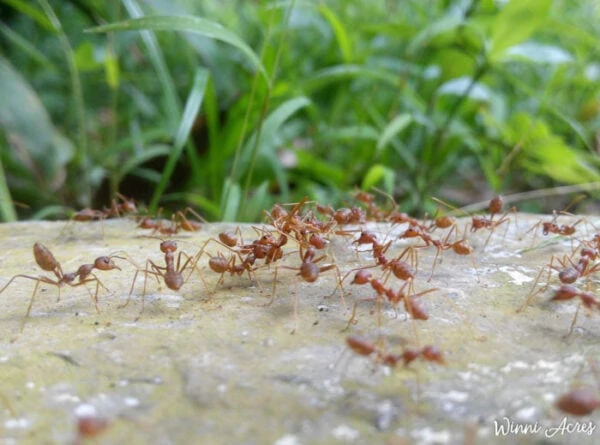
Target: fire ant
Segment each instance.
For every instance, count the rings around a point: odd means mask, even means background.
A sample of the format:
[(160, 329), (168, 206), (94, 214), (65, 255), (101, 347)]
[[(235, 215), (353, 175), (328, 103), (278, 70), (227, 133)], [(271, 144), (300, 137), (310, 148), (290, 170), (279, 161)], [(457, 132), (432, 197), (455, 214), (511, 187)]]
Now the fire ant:
[[(428, 293), (438, 290), (437, 288), (429, 289), (416, 294), (415, 295), (412, 280), (407, 281), (396, 291), (387, 287), (383, 281), (379, 279), (373, 278), (371, 272), (363, 268), (357, 271), (351, 284), (363, 285), (370, 284), (372, 288), (376, 293), (377, 297), (363, 299), (360, 301), (375, 301), (377, 306), (378, 320), (378, 326), (381, 326), (381, 304), (384, 298), (388, 300), (392, 305), (397, 316), (397, 307), (400, 302), (404, 303), (405, 310), (409, 313), (414, 320), (426, 320), (430, 317), (418, 303), (416, 298)], [(351, 316), (345, 329), (344, 330), (348, 329), (351, 324), (355, 323), (356, 313), (359, 302), (355, 302)], [(408, 286), (408, 293), (404, 293)]]
[(383, 349), (377, 347), (377, 345), (357, 336), (346, 336), (346, 345), (354, 352), (359, 355), (367, 357), (374, 356), (375, 363), (381, 363), (387, 366), (394, 367), (400, 362), (406, 367), (418, 358), (427, 361), (442, 365), (446, 364), (442, 351), (437, 347), (433, 345), (427, 345), (418, 349), (404, 348), (401, 354), (386, 353)]
[[(558, 277), (561, 283), (568, 285), (575, 283), (579, 278), (587, 276), (600, 271), (600, 262), (590, 266), (590, 262), (596, 260), (598, 253), (595, 248), (583, 247), (581, 250), (581, 255), (576, 264), (567, 254), (561, 259), (553, 255), (547, 267), (548, 271), (548, 275), (546, 281), (548, 283), (552, 269), (558, 271)], [(528, 306), (535, 295), (547, 289), (548, 284), (536, 291), (534, 291), (545, 268), (542, 268), (535, 280), (530, 293), (529, 293), (525, 302), (516, 312), (520, 312)], [(559, 268), (553, 264), (556, 260), (563, 268)]]
[[(600, 309), (600, 301), (598, 301), (594, 295), (588, 292), (584, 292), (569, 284), (562, 284), (556, 291), (551, 301), (560, 301), (569, 300), (578, 297), (580, 298), (582, 304), (589, 310), (594, 308)], [(579, 310), (579, 307), (578, 307), (570, 327), (567, 337), (571, 335), (576, 322)]]
[(433, 261), (431, 273), (427, 281), (431, 281), (439, 257), (442, 251), (447, 250), (452, 250), (455, 254), (463, 256), (470, 255), (471, 259), (478, 281), (477, 268), (473, 256), (473, 248), (469, 246), (465, 238), (451, 243), (448, 241), (453, 232), (455, 231), (454, 228), (449, 231), (443, 241), (432, 238), (429, 234), (421, 230), (418, 227), (410, 225), (407, 229), (399, 238), (412, 238), (419, 237), (425, 242), (425, 246), (415, 246), (415, 248), (426, 247), (433, 245), (436, 249), (436, 254)]
[(95, 269), (107, 271), (115, 269), (121, 270), (112, 260), (112, 258), (122, 258), (115, 256), (103, 256), (96, 258), (93, 264), (84, 264), (80, 266), (76, 272), (64, 274), (61, 266), (49, 249), (40, 243), (36, 242), (33, 246), (33, 250), (35, 261), (42, 270), (53, 273), (57, 279), (53, 279), (43, 276), (33, 276), (22, 274), (18, 274), (12, 277), (0, 290), (1, 294), (16, 278), (25, 278), (36, 281), (24, 319), (21, 326), (21, 333), (23, 330), (27, 319), (30, 313), (35, 297), (38, 288), (41, 282), (58, 287), (58, 297), (57, 302), (60, 302), (61, 292), (61, 288), (64, 284), (74, 287), (95, 281), (96, 285), (95, 294), (91, 297), (97, 312), (100, 312), (97, 298), (100, 285), (108, 290), (92, 272)]
[[(336, 271), (336, 276), (337, 282), (336, 289), (340, 288), (340, 293), (342, 304), (346, 307), (340, 271), (337, 265), (333, 263), (320, 266), (316, 264), (328, 257), (323, 255), (315, 259), (316, 251), (314, 247), (309, 246), (304, 253), (302, 244), (300, 245), (299, 254), (301, 259), (301, 263), (300, 267), (294, 267), (283, 265), (276, 268), (273, 281), (273, 286), (271, 299), (267, 304), (268, 307), (274, 301), (276, 293), (276, 288), (278, 269), (281, 268), (293, 270), (298, 270), (298, 274), (305, 282), (312, 283), (318, 280), (320, 274), (328, 271), (332, 269)], [(296, 293), (294, 304), (294, 310), (296, 325), (297, 328), (297, 314), (298, 298)], [(292, 333), (296, 331), (295, 327)]]
[[(230, 272), (231, 275), (237, 275), (241, 276), (244, 272), (248, 272), (249, 278), (252, 280), (255, 269), (254, 264), (256, 260), (255, 255), (251, 253), (247, 254), (245, 258), (238, 264), (236, 264), (236, 254), (232, 254), (228, 260), (220, 251), (216, 256), (211, 256), (209, 260), (209, 265), (210, 269), (217, 273), (221, 274), (216, 286), (222, 283), (223, 277), (226, 272)], [(254, 279), (255, 282), (262, 288), (258, 280)]]
[[(145, 303), (146, 287), (148, 274), (154, 275), (158, 280), (158, 277), (162, 277), (166, 285), (169, 289), (178, 291), (189, 278), (193, 270), (196, 266), (198, 258), (187, 255), (184, 251), (180, 251), (175, 262), (175, 253), (178, 247), (176, 242), (171, 240), (167, 240), (160, 243), (160, 249), (164, 256), (165, 266), (157, 266), (151, 259), (147, 259), (145, 268), (136, 270), (127, 300), (120, 308), (126, 307), (129, 303), (131, 298), (138, 273), (144, 272), (144, 284), (142, 298), (142, 303), (140, 312), (136, 319), (137, 321), (143, 312)], [(183, 273), (189, 266), (192, 268), (187, 278), (183, 279)], [(186, 261), (182, 264), (181, 260), (182, 256), (186, 257)], [(201, 278), (206, 288), (202, 274), (200, 275)]]
[[(188, 207), (182, 211), (178, 211), (172, 215), (170, 221), (163, 219), (154, 219), (147, 217), (140, 219), (138, 223), (138, 227), (144, 229), (152, 229), (154, 234), (157, 232), (163, 235), (174, 235), (178, 233), (182, 230), (192, 232), (200, 230), (201, 224), (207, 221), (199, 215), (199, 214), (189, 207)], [(192, 220), (185, 216), (189, 213), (191, 214), (196, 218), (202, 222), (202, 223)]]
[(579, 416), (583, 416), (591, 414), (596, 409), (600, 408), (600, 399), (593, 394), (593, 390), (589, 388), (577, 388), (579, 389), (574, 389), (562, 395), (555, 403), (555, 407), (568, 414)]
[(134, 201), (117, 192), (116, 195), (120, 201), (113, 199), (111, 201), (111, 205), (109, 208), (105, 207), (101, 210), (96, 210), (88, 208), (83, 209), (74, 213), (71, 219), (75, 221), (82, 222), (97, 220), (101, 220), (113, 217), (119, 217), (123, 214), (134, 214), (138, 212)]

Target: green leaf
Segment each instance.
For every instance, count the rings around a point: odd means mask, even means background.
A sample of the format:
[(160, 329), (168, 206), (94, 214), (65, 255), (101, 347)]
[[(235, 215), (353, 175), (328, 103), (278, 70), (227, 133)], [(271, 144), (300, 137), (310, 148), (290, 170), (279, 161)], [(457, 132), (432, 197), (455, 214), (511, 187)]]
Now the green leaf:
[(143, 151), (127, 158), (123, 163), (119, 165), (117, 176), (117, 180), (119, 181), (133, 170), (139, 166), (154, 158), (161, 156), (167, 156), (171, 151), (169, 146), (156, 144), (148, 147)]
[(39, 50), (25, 38), (20, 35), (4, 24), (0, 22), (0, 30), (4, 36), (12, 42), (20, 51), (28, 56), (37, 63), (49, 70), (56, 70), (56, 66), (46, 56), (43, 52)]
[[(278, 134), (281, 126), (293, 115), (299, 110), (309, 105), (311, 102), (307, 97), (301, 96), (286, 101), (268, 115), (264, 122), (260, 134), (259, 153), (264, 154), (267, 158), (272, 160), (275, 169), (278, 165), (274, 151), (276, 143), (279, 137)], [(255, 131), (244, 145), (240, 161), (242, 165), (248, 165), (253, 150), (256, 143), (257, 133)]]
[(196, 72), (192, 88), (188, 97), (182, 117), (175, 139), (174, 144), (162, 174), (161, 181), (155, 189), (148, 209), (152, 212), (156, 211), (160, 199), (165, 190), (174, 170), (178, 159), (179, 159), (203, 100), (205, 91), (209, 76), (209, 72), (201, 67)]
[(574, 184), (596, 181), (600, 180), (600, 172), (589, 163), (583, 154), (568, 146), (561, 137), (553, 133), (548, 125), (542, 119), (535, 119), (524, 113), (517, 113), (512, 118), (505, 132), (509, 145), (519, 144), (521, 148), (521, 155), (520, 159), (522, 166), (534, 173), (544, 175), (558, 181)]
[[(167, 120), (169, 129), (175, 131), (181, 112), (181, 106), (174, 81), (168, 69), (163, 52), (154, 33), (144, 30), (140, 33), (148, 52), (149, 57), (156, 71), (158, 79), (161, 85), (162, 97), (164, 104), (164, 114)], [(143, 11), (136, 0), (123, 0), (123, 3), (129, 14), (135, 20), (141, 20), (143, 15)]]
[(334, 32), (344, 63), (350, 63), (353, 61), (353, 54), (352, 45), (344, 25), (333, 11), (322, 2), (317, 9), (327, 20), (331, 26)]
[(543, 26), (547, 19), (550, 8), (552, 4), (552, 0), (510, 0), (498, 15), (494, 19), (492, 23), (490, 48), (489, 55), (490, 60), (499, 60), (503, 55), (505, 50), (528, 39), (531, 35)]
[(367, 125), (354, 125), (354, 126), (331, 128), (326, 129), (321, 132), (321, 138), (328, 140), (367, 140), (376, 141), (379, 137), (379, 132), (373, 126)]
[(116, 90), (119, 86), (119, 74), (120, 74), (118, 58), (116, 56), (111, 50), (108, 50), (105, 55), (104, 64), (106, 81), (109, 86), (112, 90)]
[(259, 58), (251, 48), (239, 37), (233, 32), (218, 23), (203, 18), (185, 15), (157, 15), (138, 18), (110, 24), (89, 29), (86, 31), (95, 33), (117, 31), (147, 30), (164, 31), (179, 31), (195, 33), (227, 43), (240, 50), (247, 58), (251, 63), (263, 76), (268, 82), (268, 76), (264, 67)]
[(93, 44), (88, 41), (82, 43), (75, 49), (74, 53), (74, 57), (77, 69), (80, 71), (92, 71), (98, 69), (103, 65), (99, 62), (96, 58), (94, 53), (95, 49)]
[(378, 157), (381, 153), (383, 149), (388, 143), (405, 129), (412, 121), (411, 115), (407, 113), (402, 114), (398, 115), (385, 127), (378, 140), (376, 148), (375, 157)]
[(573, 62), (573, 57), (569, 52), (559, 46), (543, 44), (533, 41), (529, 41), (521, 44), (510, 47), (505, 54), (505, 58), (510, 60), (514, 59), (523, 60), (535, 63), (560, 64)]
[(362, 189), (367, 191), (377, 186), (381, 182), (383, 182), (383, 189), (388, 193), (392, 193), (395, 180), (395, 172), (391, 169), (381, 164), (375, 164), (369, 168), (363, 179), (361, 186)]
[(423, 47), (427, 45), (431, 40), (440, 35), (454, 30), (465, 21), (464, 20), (460, 8), (452, 8), (449, 14), (433, 22), (422, 30), (418, 35), (411, 39), (407, 49), (407, 53), (412, 56), (423, 50)]
[(0, 57), (0, 111), (0, 124), (5, 130), (8, 142), (12, 145), (14, 150), (22, 153), (21, 159), (28, 159), (27, 168), (37, 176), (41, 176), (45, 183), (40, 185), (47, 186), (54, 182), (53, 188), (59, 185), (55, 182), (64, 175), (64, 167), (73, 157), (74, 149), (69, 140), (63, 137), (54, 127), (46, 110), (37, 94), (19, 73), (12, 66), (6, 59)]
[(346, 172), (334, 164), (325, 162), (315, 156), (311, 153), (306, 151), (299, 151), (296, 153), (297, 159), (297, 164), (296, 168), (301, 172), (303, 176), (311, 176), (321, 182), (332, 186), (339, 187), (343, 186), (347, 177)]
[(54, 32), (54, 27), (49, 19), (40, 11), (36, 8), (31, 5), (31, 0), (24, 1), (22, 0), (1, 0), (5, 3), (11, 6), (16, 10), (28, 16), (32, 19), (39, 25), (47, 31)]
[(399, 79), (397, 74), (380, 68), (371, 68), (361, 65), (349, 64), (339, 65), (320, 70), (300, 84), (303, 91), (310, 93), (327, 86), (331, 83), (356, 78), (365, 78), (376, 82), (380, 81), (396, 87), (398, 87)]
[[(225, 179), (224, 195), (221, 199), (221, 222), (236, 221), (241, 199), (241, 188), (239, 184), (232, 182), (230, 178)], [(228, 195), (225, 195), (226, 191)]]

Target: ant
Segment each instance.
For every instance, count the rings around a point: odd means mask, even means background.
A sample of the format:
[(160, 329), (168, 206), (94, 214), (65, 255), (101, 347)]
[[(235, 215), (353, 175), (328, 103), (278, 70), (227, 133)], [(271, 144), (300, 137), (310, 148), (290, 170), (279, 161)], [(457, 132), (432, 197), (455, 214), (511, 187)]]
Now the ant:
[(94, 220), (101, 220), (112, 217), (119, 217), (123, 214), (138, 213), (137, 208), (134, 201), (117, 192), (116, 195), (120, 202), (112, 198), (110, 208), (105, 207), (101, 210), (96, 210), (88, 208), (83, 209), (74, 213), (71, 220), (83, 222)]
[[(162, 277), (167, 287), (172, 290), (178, 291), (189, 278), (198, 261), (193, 257), (188, 255), (184, 252), (180, 250), (175, 263), (175, 253), (178, 247), (176, 242), (171, 240), (167, 240), (160, 243), (160, 249), (164, 256), (165, 266), (157, 266), (151, 259), (147, 259), (145, 268), (136, 270), (127, 300), (120, 308), (126, 307), (129, 303), (131, 298), (138, 273), (144, 272), (144, 283), (141, 309), (139, 314), (135, 320), (138, 320), (143, 312), (145, 303), (146, 287), (148, 274), (154, 275), (158, 280), (158, 277)], [(183, 273), (189, 265), (192, 269), (186, 279), (183, 278)], [(181, 263), (182, 256), (186, 257), (185, 262)], [(201, 278), (206, 288), (202, 274), (200, 275)]]
[(112, 260), (112, 258), (123, 258), (115, 256), (103, 256), (96, 258), (93, 264), (84, 264), (80, 266), (76, 272), (64, 274), (60, 264), (49, 249), (40, 243), (36, 242), (33, 246), (33, 250), (35, 261), (42, 270), (53, 273), (57, 279), (53, 279), (43, 276), (33, 276), (22, 274), (18, 274), (12, 277), (0, 290), (0, 294), (17, 278), (26, 278), (36, 281), (24, 319), (21, 326), (21, 333), (23, 330), (27, 319), (30, 313), (35, 297), (38, 288), (41, 282), (58, 287), (58, 297), (57, 302), (60, 302), (61, 292), (61, 288), (64, 284), (74, 287), (95, 281), (96, 283), (96, 289), (92, 299), (96, 309), (99, 313), (98, 298), (99, 285), (108, 290), (92, 272), (95, 269), (107, 271), (115, 269), (121, 270)]
[[(310, 246), (303, 252), (302, 244), (300, 244), (299, 254), (301, 259), (301, 263), (300, 267), (294, 267), (282, 265), (276, 268), (273, 281), (273, 286), (271, 299), (267, 304), (268, 307), (274, 301), (276, 293), (276, 288), (278, 269), (281, 268), (293, 270), (298, 270), (298, 274), (305, 282), (312, 283), (316, 281), (321, 273), (326, 272), (332, 269), (336, 271), (337, 284), (335, 289), (340, 288), (341, 301), (345, 308), (345, 302), (341, 276), (339, 267), (333, 263), (320, 266), (317, 264), (328, 256), (323, 255), (315, 259), (316, 251), (314, 247)], [(296, 293), (294, 304), (294, 312), (297, 328), (297, 312), (298, 298)], [(296, 331), (295, 327), (292, 333)]]
[(467, 244), (466, 238), (451, 243), (447, 241), (455, 230), (454, 228), (449, 231), (443, 241), (441, 240), (434, 239), (427, 233), (419, 229), (418, 227), (410, 225), (400, 238), (412, 238), (419, 237), (425, 242), (425, 246), (417, 246), (414, 248), (426, 247), (433, 245), (436, 249), (436, 254), (433, 261), (431, 273), (427, 281), (431, 281), (439, 257), (442, 251), (447, 250), (452, 250), (455, 254), (463, 256), (470, 255), (473, 266), (478, 279), (477, 268), (473, 256), (473, 248)]
[(577, 388), (579, 389), (574, 389), (561, 396), (555, 403), (555, 407), (568, 414), (579, 416), (583, 416), (591, 414), (596, 409), (600, 408), (600, 399), (594, 395), (592, 390), (588, 388)]
[[(482, 248), (483, 252), (491, 239), (493, 233), (497, 227), (506, 222), (511, 222), (507, 215), (510, 213), (516, 214), (517, 209), (513, 207), (508, 210), (498, 219), (494, 221), (494, 216), (501, 213), (503, 206), (503, 198), (500, 196), (496, 196), (489, 201), (488, 206), (489, 218), (482, 215), (467, 215), (471, 217), (470, 228), (470, 232), (474, 233), (482, 229), (486, 229), (490, 231), (488, 236)], [(461, 211), (455, 208), (451, 205), (437, 198), (431, 198), (435, 201), (455, 210)], [(508, 225), (504, 235), (505, 238), (509, 227)]]
[[(171, 216), (170, 224), (166, 219), (154, 219), (147, 217), (145, 217), (139, 220), (138, 227), (144, 229), (152, 229), (154, 234), (157, 232), (163, 235), (174, 235), (178, 233), (182, 230), (190, 232), (194, 232), (200, 230), (201, 224), (207, 221), (199, 215), (199, 214), (189, 207), (188, 207), (182, 211), (178, 211)], [(202, 222), (202, 223), (186, 218), (187, 213), (191, 214), (196, 218)]]
[[(587, 276), (600, 271), (600, 262), (590, 266), (590, 262), (596, 260), (598, 253), (595, 248), (585, 247), (581, 249), (581, 257), (575, 264), (569, 256), (565, 255), (561, 259), (553, 255), (548, 265), (548, 275), (546, 281), (549, 282), (551, 270), (555, 270), (559, 272), (558, 277), (561, 283), (569, 285), (575, 283), (579, 278)], [(528, 306), (535, 295), (547, 289), (548, 285), (534, 291), (545, 268), (542, 268), (539, 273), (525, 302), (516, 312), (520, 312)], [(559, 268), (553, 264), (556, 260), (563, 268)]]
[(570, 225), (564, 224), (558, 225), (557, 220), (559, 214), (568, 214), (564, 211), (558, 212), (553, 211), (553, 218), (549, 221), (539, 221), (530, 228), (526, 233), (534, 231), (534, 236), (532, 242), (532, 246), (535, 241), (537, 234), (537, 230), (540, 225), (542, 226), (542, 232), (544, 236), (546, 236), (551, 233), (555, 235), (566, 236), (573, 236), (576, 232), (576, 226), (584, 220), (584, 218), (581, 218), (574, 223)]
[[(220, 251), (216, 256), (211, 256), (209, 260), (209, 265), (210, 269), (217, 273), (222, 274), (217, 282), (217, 286), (223, 281), (223, 277), (226, 272), (230, 272), (231, 275), (237, 275), (241, 276), (247, 270), (250, 279), (252, 280), (252, 275), (256, 269), (254, 265), (256, 258), (254, 254), (250, 253), (238, 264), (236, 264), (236, 255), (232, 254), (228, 260)], [(261, 287), (260, 283), (255, 277), (254, 281)]]
[[(578, 297), (580, 298), (581, 302), (586, 308), (590, 310), (594, 308), (600, 309), (600, 301), (598, 301), (594, 295), (588, 292), (584, 292), (569, 284), (562, 284), (556, 291), (551, 301), (560, 301), (569, 300)], [(577, 318), (579, 310), (579, 306), (572, 321), (568, 334), (566, 337), (568, 337), (572, 334)]]
[[(391, 303), (397, 315), (397, 306), (401, 301), (404, 303), (405, 309), (411, 316), (415, 320), (426, 320), (430, 317), (425, 311), (417, 302), (416, 297), (438, 290), (437, 288), (429, 289), (416, 294), (415, 295), (412, 280), (405, 282), (395, 293), (392, 288), (387, 288), (384, 282), (378, 279), (372, 277), (371, 272), (363, 268), (357, 271), (351, 284), (364, 285), (369, 283), (378, 296), (371, 298), (367, 298), (360, 301), (375, 301), (377, 306), (378, 320), (378, 326), (381, 326), (381, 307), (382, 299), (385, 298)], [(355, 323), (356, 312), (359, 302), (355, 302), (351, 316), (345, 329), (344, 330), (348, 329), (351, 324)], [(411, 296), (404, 291), (407, 286)]]
[(375, 361), (391, 367), (395, 367), (401, 361), (405, 367), (418, 358), (427, 361), (442, 365), (446, 364), (442, 351), (437, 347), (433, 345), (427, 345), (418, 349), (404, 348), (401, 354), (386, 353), (383, 349), (377, 347), (377, 345), (357, 336), (346, 336), (346, 345), (354, 352), (359, 355), (367, 357), (374, 356)]

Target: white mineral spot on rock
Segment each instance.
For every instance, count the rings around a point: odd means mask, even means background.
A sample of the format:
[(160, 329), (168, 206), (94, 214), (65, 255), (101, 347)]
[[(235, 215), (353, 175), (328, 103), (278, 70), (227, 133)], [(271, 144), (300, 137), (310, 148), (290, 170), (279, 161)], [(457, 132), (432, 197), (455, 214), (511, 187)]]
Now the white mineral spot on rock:
[(515, 420), (519, 421), (520, 422), (528, 422), (534, 420), (536, 416), (538, 410), (534, 407), (532, 406), (530, 407), (526, 407), (519, 410), (515, 412), (514, 416)]
[(333, 436), (338, 440), (347, 442), (351, 442), (355, 440), (360, 436), (360, 432), (346, 425), (340, 425), (335, 428), (332, 431)]
[(427, 427), (422, 429), (413, 431), (411, 435), (415, 439), (419, 440), (419, 443), (424, 445), (429, 444), (443, 444), (450, 443), (451, 437), (451, 433), (447, 430), (436, 431), (429, 427)]
[(74, 413), (77, 417), (95, 416), (98, 414), (97, 410), (95, 406), (87, 403), (84, 403), (79, 405), (75, 408)]
[(139, 399), (132, 397), (126, 397), (124, 400), (124, 404), (129, 407), (136, 407), (140, 405), (140, 403)]
[(502, 373), (508, 373), (512, 371), (514, 369), (530, 369), (531, 367), (530, 365), (523, 361), (515, 361), (510, 363), (509, 363), (500, 369)]
[(30, 427), (31, 426), (31, 422), (27, 418), (23, 417), (18, 417), (20, 418), (7, 419), (4, 423), (4, 427), (7, 429), (26, 429)]
[(500, 267), (499, 270), (507, 274), (511, 277), (511, 283), (516, 284), (514, 285), (520, 286), (526, 283), (534, 281), (534, 277), (527, 276), (511, 267), (510, 266)]
[(274, 445), (300, 445), (301, 443), (296, 435), (286, 434), (274, 442)]
[(459, 391), (452, 390), (447, 393), (442, 395), (444, 397), (448, 400), (450, 401), (457, 402), (462, 402), (466, 401), (469, 397), (468, 393)]

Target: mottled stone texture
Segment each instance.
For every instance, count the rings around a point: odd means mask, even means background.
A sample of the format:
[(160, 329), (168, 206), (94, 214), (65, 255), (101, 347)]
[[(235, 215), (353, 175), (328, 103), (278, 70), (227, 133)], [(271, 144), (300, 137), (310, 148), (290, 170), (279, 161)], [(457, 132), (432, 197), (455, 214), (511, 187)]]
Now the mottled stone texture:
[[(563, 418), (552, 402), (574, 385), (598, 388), (593, 369), (600, 346), (599, 314), (581, 310), (572, 335), (566, 338), (578, 301), (548, 302), (559, 282), (555, 270), (550, 274), (550, 287), (536, 296), (530, 307), (517, 314), (539, 271), (555, 255), (570, 254), (580, 243), (567, 238), (534, 235), (526, 231), (542, 217), (518, 214), (518, 224), (501, 225), (483, 250), (489, 232), (468, 233), (474, 257), (443, 251), (431, 281), (427, 283), (436, 249), (418, 249), (418, 270), (413, 292), (438, 289), (416, 298), (429, 317), (428, 321), (411, 321), (401, 302), (396, 309), (384, 301), (379, 312), (371, 285), (352, 285), (353, 272), (343, 281), (345, 308), (336, 290), (336, 269), (325, 271), (315, 283), (302, 282), (296, 271), (277, 266), (299, 267), (298, 245), (290, 241), (281, 262), (255, 270), (255, 277), (224, 275), (222, 284), (208, 267), (208, 254), (198, 261), (205, 284), (196, 270), (187, 269), (183, 277), (192, 276), (177, 292), (148, 275), (145, 309), (139, 320), (144, 274), (139, 272), (130, 304), (124, 308), (137, 265), (142, 269), (147, 259), (164, 266), (159, 239), (149, 237), (131, 220), (78, 223), (35, 222), (0, 225), (0, 287), (16, 274), (54, 278), (52, 272), (42, 273), (33, 259), (32, 246), (37, 241), (51, 249), (66, 274), (102, 255), (120, 255), (114, 261), (122, 270), (94, 272), (108, 290), (99, 287), (99, 314), (91, 301), (96, 285), (62, 287), (60, 303), (56, 286), (41, 284), (22, 334), (20, 328), (36, 281), (18, 277), (0, 296), (0, 436), (4, 443), (74, 443), (79, 417), (95, 416), (109, 421), (96, 443), (117, 444), (221, 443), (225, 444), (460, 443), (476, 436), (476, 443), (541, 443), (548, 428), (559, 426)], [(434, 344), (444, 352), (446, 366), (416, 360), (408, 366), (384, 367), (372, 357), (357, 356), (346, 347), (346, 335), (360, 335), (387, 353), (401, 353), (404, 348)], [(374, 263), (366, 245), (356, 251), (358, 232), (332, 237), (327, 256), (317, 265), (337, 264), (342, 276), (351, 269)], [(423, 245), (420, 241), (398, 240), (408, 225), (367, 224), (381, 242), (393, 240), (386, 257), (394, 258), (410, 244)], [(195, 256), (206, 240), (236, 225), (206, 225), (199, 232), (176, 235), (179, 250)], [(539, 433), (495, 436), (495, 427), (508, 423), (540, 425)], [(552, 443), (595, 443), (600, 437), (600, 432), (555, 435)], [(594, 232), (592, 225), (579, 224), (579, 239), (590, 239)], [(232, 253), (212, 241), (205, 248), (212, 255)], [(241, 227), (247, 243), (259, 235), (250, 225)], [(594, 276), (579, 286), (593, 293), (599, 289)], [(398, 291), (402, 283), (392, 276), (384, 285)], [(355, 322), (347, 327), (354, 303), (358, 301)], [(597, 413), (582, 419), (600, 424)], [(269, 304), (277, 269), (276, 296)], [(437, 231), (431, 236), (443, 239), (444, 231)], [(374, 267), (373, 277), (383, 275)]]

